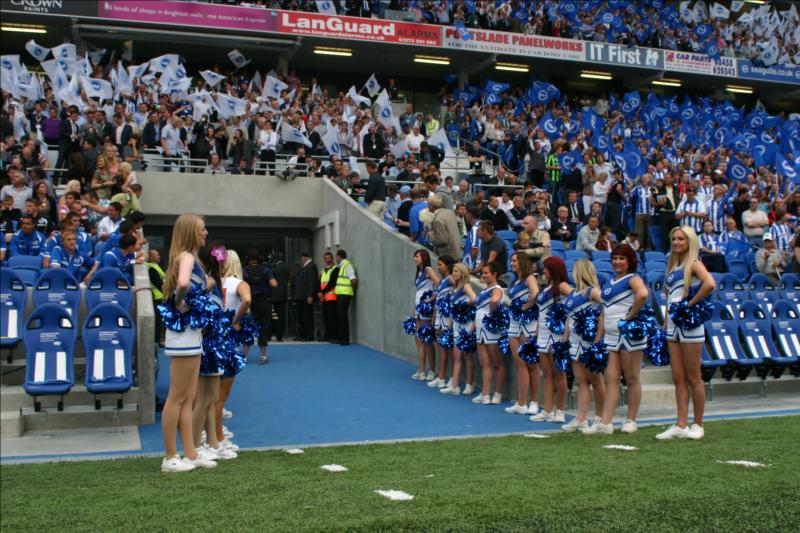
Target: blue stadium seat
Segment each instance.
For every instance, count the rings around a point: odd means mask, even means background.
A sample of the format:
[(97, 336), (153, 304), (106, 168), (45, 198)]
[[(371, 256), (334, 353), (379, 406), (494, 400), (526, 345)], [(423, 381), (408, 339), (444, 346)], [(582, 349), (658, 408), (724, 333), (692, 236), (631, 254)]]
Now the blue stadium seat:
[(781, 298), (794, 302), (800, 313), (800, 276), (792, 273), (785, 273), (780, 279), (779, 287)]
[(562, 249), (551, 249), (551, 255), (556, 256), (562, 259), (562, 260), (565, 259), (565, 251)]
[(14, 269), (26, 269), (38, 272), (42, 267), (42, 256), (17, 255), (8, 258), (8, 267)]
[(14, 348), (21, 340), (24, 313), (28, 294), (26, 286), (14, 270), (10, 268), (1, 268), (0, 273), (0, 347)]
[(613, 280), (613, 273), (610, 273), (606, 271), (598, 271), (597, 274), (598, 280), (600, 284), (601, 287), (605, 286), (612, 278)]
[(704, 381), (707, 383), (712, 379), (716, 372), (717, 368), (728, 366), (728, 361), (717, 358), (708, 351), (706, 345), (703, 345), (701, 355), (701, 373)]
[(611, 252), (605, 251), (593, 251), (592, 254), (592, 261), (602, 261), (611, 262)]
[[(36, 308), (28, 318), (23, 335), (26, 354), (26, 375), (23, 387), (28, 394), (34, 397), (34, 410), (39, 411), (41, 406), (35, 397), (47, 395), (63, 395), (70, 391), (74, 383), (73, 355), (77, 333), (74, 322), (66, 308), (58, 304), (44, 303)], [(59, 410), (63, 410), (63, 400), (58, 403)]]
[[(102, 303), (93, 309), (87, 317), (83, 327), (83, 338), (86, 356), (86, 369), (85, 384), (88, 391), (95, 394), (108, 393), (122, 393), (128, 391), (133, 383), (132, 366), (136, 332), (131, 318), (123, 308), (113, 303)], [(95, 399), (95, 408), (100, 409), (100, 401)], [(121, 397), (118, 401), (118, 409), (123, 406)]]
[(568, 273), (571, 273), (573, 269), (576, 260), (567, 258), (565, 260), (565, 266)]
[(750, 298), (744, 282), (739, 281), (733, 274), (727, 273), (721, 276), (717, 286), (717, 294), (719, 299), (727, 306), (730, 313), (735, 315), (740, 304)]
[(800, 340), (800, 314), (793, 303), (786, 300), (779, 300), (774, 303), (772, 318), (773, 333), (779, 347), (783, 356), (794, 360), (788, 364), (792, 374), (796, 376), (800, 375)]
[(107, 303), (117, 304), (125, 310), (129, 310), (131, 305), (133, 294), (133, 289), (127, 278), (119, 269), (107, 267), (99, 269), (95, 272), (86, 288), (86, 306), (90, 311), (100, 304)]
[(496, 233), (498, 237), (504, 240), (513, 242), (516, 241), (518, 236), (516, 232), (512, 230), (498, 230)]
[(565, 252), (566, 248), (564, 242), (559, 240), (551, 240), (551, 250), (554, 251), (558, 251)]
[(661, 250), (665, 250), (664, 237), (661, 228), (657, 226), (651, 225), (648, 229), (648, 237), (654, 248)]
[(580, 250), (566, 250), (565, 254), (566, 261), (567, 260), (591, 259), (589, 255), (586, 251)]
[(596, 270), (601, 271), (599, 270), (610, 271), (614, 272), (612, 264), (610, 261), (598, 260), (597, 261), (593, 261), (593, 262), (595, 266)]
[(728, 272), (734, 276), (741, 282), (745, 282), (749, 279), (750, 271), (749, 265), (744, 259), (732, 258), (725, 256), (725, 260)]
[(668, 312), (667, 298), (664, 292), (664, 278), (663, 276), (648, 282), (648, 284), (653, 300), (652, 305), (655, 310), (659, 320), (662, 324)]
[(659, 261), (647, 261), (644, 265), (644, 272), (666, 272), (667, 263)]
[(713, 309), (712, 316), (704, 325), (711, 349), (708, 360), (702, 362), (702, 367), (712, 367), (720, 369), (724, 378), (730, 381), (735, 372), (742, 380), (746, 378), (752, 368), (752, 364), (741, 364), (737, 367), (736, 365), (740, 357), (744, 356), (744, 352), (739, 341), (739, 329), (737, 319), (722, 302), (712, 301)]
[(80, 287), (78, 281), (65, 269), (59, 268), (44, 270), (36, 282), (33, 289), (33, 303), (35, 308), (47, 303), (54, 303), (65, 307), (72, 317), (76, 317), (80, 303), (81, 297)]
[(660, 261), (665, 263), (667, 262), (667, 258), (666, 254), (660, 251), (644, 251), (643, 257), (645, 262), (652, 261)]
[[(764, 379), (769, 372), (776, 378), (780, 377), (789, 364), (796, 361), (790, 358), (782, 357), (772, 341), (772, 323), (769, 315), (754, 301), (749, 300), (742, 303), (739, 307), (739, 329), (748, 352), (758, 375)], [(755, 362), (759, 360), (760, 364)]]
[(665, 271), (648, 271), (645, 276), (645, 280), (648, 285), (652, 285), (654, 282), (659, 281), (663, 282), (665, 275)]
[(25, 285), (29, 287), (34, 285), (36, 280), (38, 277), (38, 271), (27, 269), (22, 268), (20, 269), (13, 269), (13, 270)]
[(772, 304), (779, 295), (773, 282), (765, 275), (761, 273), (755, 273), (750, 278), (748, 285), (751, 299), (757, 302), (768, 316), (772, 316)]

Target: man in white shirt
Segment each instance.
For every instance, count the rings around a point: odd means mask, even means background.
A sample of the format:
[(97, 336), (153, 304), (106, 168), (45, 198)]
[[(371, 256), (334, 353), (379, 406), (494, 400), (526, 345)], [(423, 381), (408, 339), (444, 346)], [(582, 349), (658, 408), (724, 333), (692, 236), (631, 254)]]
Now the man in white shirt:
[(172, 115), (168, 124), (165, 125), (161, 133), (161, 144), (163, 152), (165, 167), (172, 167), (173, 171), (178, 172), (177, 167), (179, 159), (181, 153), (186, 151), (185, 143), (181, 139), (181, 119), (176, 115)]
[(749, 209), (742, 214), (742, 224), (744, 234), (751, 245), (760, 247), (764, 245), (762, 239), (769, 225), (768, 215), (758, 208), (758, 198), (752, 197), (749, 204)]
[(406, 140), (407, 146), (410, 152), (418, 155), (420, 151), (421, 143), (426, 139), (420, 132), (419, 126), (415, 125), (412, 131), (412, 133), (406, 136)]
[(97, 225), (97, 230), (98, 236), (101, 241), (106, 241), (110, 235), (117, 230), (123, 219), (121, 216), (122, 205), (117, 202), (113, 202), (108, 205), (107, 211), (107, 215), (100, 220)]

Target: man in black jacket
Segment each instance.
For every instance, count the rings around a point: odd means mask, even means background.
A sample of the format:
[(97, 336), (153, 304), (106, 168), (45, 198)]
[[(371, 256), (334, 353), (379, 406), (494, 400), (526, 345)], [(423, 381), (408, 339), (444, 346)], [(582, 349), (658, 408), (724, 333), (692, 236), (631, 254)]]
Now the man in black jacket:
[(78, 124), (79, 115), (77, 107), (74, 106), (69, 108), (69, 118), (61, 122), (59, 129), (59, 150), (56, 168), (66, 168), (66, 164), (72, 152), (80, 151), (80, 128)]
[(300, 269), (294, 280), (293, 298), (296, 304), (299, 324), (299, 337), (301, 341), (309, 342), (314, 340), (313, 315), (313, 304), (314, 298), (317, 292), (318, 282), (318, 271), (308, 252), (302, 252), (300, 260)]
[(364, 157), (379, 160), (384, 156), (385, 152), (384, 143), (381, 135), (377, 132), (375, 124), (371, 124), (369, 128), (368, 134), (364, 136), (362, 143)]
[(145, 149), (155, 149), (161, 145), (161, 132), (165, 124), (159, 120), (159, 115), (155, 112), (151, 112), (148, 123), (144, 126), (142, 134), (142, 144)]
[(277, 286), (272, 289), (272, 313), (275, 318), (273, 326), (271, 330), (275, 335), (277, 341), (282, 342), (286, 327), (286, 306), (288, 298), (289, 266), (285, 263), (283, 253), (277, 251), (274, 256), (275, 263), (271, 266), (274, 277), (277, 282)]
[(382, 175), (378, 172), (378, 167), (374, 160), (369, 159), (366, 163), (366, 168), (369, 174), (365, 198), (365, 202), (369, 211), (376, 215), (379, 219), (383, 219), (386, 203), (386, 187), (385, 180)]
[(267, 345), (271, 336), (270, 332), (272, 305), (270, 300), (272, 291), (278, 284), (270, 268), (259, 263), (257, 250), (252, 249), (247, 252), (246, 264), (243, 269), (244, 280), (250, 285), (252, 298), (251, 309), (252, 314), (259, 324), (259, 332), (258, 343), (260, 351), (259, 364), (268, 364)]

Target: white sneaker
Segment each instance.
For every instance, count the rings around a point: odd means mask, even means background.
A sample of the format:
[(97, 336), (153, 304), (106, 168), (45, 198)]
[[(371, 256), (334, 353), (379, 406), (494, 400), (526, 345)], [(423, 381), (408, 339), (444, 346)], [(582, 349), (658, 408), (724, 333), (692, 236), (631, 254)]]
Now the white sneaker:
[(234, 459), (239, 456), (235, 451), (221, 445), (218, 448), (206, 447), (206, 450), (213, 452), (216, 456), (216, 460), (225, 460)]
[(656, 439), (661, 440), (671, 440), (677, 438), (687, 438), (689, 432), (689, 428), (682, 428), (676, 425), (673, 425), (663, 432), (656, 435)]
[(561, 428), (563, 431), (571, 433), (582, 429), (583, 428), (588, 428), (589, 424), (587, 420), (581, 421), (576, 418), (572, 419), (569, 423), (562, 425)]
[(543, 410), (532, 416), (528, 419), (533, 422), (543, 422), (541, 421), (551, 422), (554, 416), (553, 412), (547, 412)]
[(613, 423), (605, 424), (599, 422), (592, 425), (582, 429), (580, 429), (581, 433), (588, 435), (602, 434), (607, 435), (613, 434), (614, 430)]
[(595, 415), (593, 419), (592, 424), (602, 423), (602, 419), (601, 416), (597, 415)]
[(473, 403), (487, 405), (491, 403), (491, 398), (488, 394), (486, 395), (479, 394), (473, 398), (472, 401)]
[(161, 471), (166, 473), (179, 472), (185, 472), (194, 470), (195, 466), (189, 462), (183, 460), (178, 454), (169, 459), (165, 458), (162, 460)]
[(539, 411), (539, 406), (537, 402), (533, 401), (529, 403), (528, 407), (527, 414), (532, 415), (536, 415)]
[(464, 389), (463, 392), (464, 395), (471, 396), (474, 392), (474, 386), (471, 384), (467, 384)]
[(436, 378), (426, 384), (428, 385), (426, 386), (433, 388), (437, 388), (439, 387), (440, 379)]
[(429, 370), (425, 379), (426, 381), (430, 381), (436, 379), (436, 375), (434, 371), (430, 370)]
[(207, 445), (205, 445), (196, 449), (198, 456), (202, 456), (206, 459), (214, 461), (218, 459), (218, 456), (215, 449)]
[(411, 379), (414, 380), (424, 380), (425, 378), (425, 373), (424, 371), (422, 372), (415, 372), (415, 373), (411, 375)]
[(200, 439), (201, 445), (206, 443), (207, 442), (207, 438), (206, 431), (202, 429)]
[(621, 428), (621, 432), (626, 433), (633, 433), (637, 431), (638, 427), (637, 423), (634, 420), (626, 419)]
[(560, 410), (556, 410), (553, 417), (552, 422), (557, 423), (563, 423), (567, 420), (565, 420), (565, 415), (564, 411)]
[(452, 378), (448, 379), (447, 384), (446, 382), (446, 387), (452, 387), (453, 378), (451, 377)]
[(184, 461), (192, 465), (197, 468), (213, 468), (217, 466), (217, 464), (214, 460), (209, 458), (209, 454), (202, 448), (198, 448), (196, 452), (197, 454), (197, 458), (193, 460), (184, 457)]
[(228, 428), (223, 425), (223, 434), (224, 438), (228, 439), (232, 439), (234, 437), (234, 433), (229, 430), (228, 429)]
[(501, 405), (502, 403), (502, 394), (498, 392), (496, 392), (492, 395), (491, 400), (491, 404), (497, 405)]
[(692, 424), (689, 428), (685, 437), (694, 440), (701, 440), (704, 436), (704, 427), (697, 424)]
[(453, 387), (452, 385), (447, 387), (438, 389), (440, 393), (445, 394), (460, 395), (461, 391), (459, 387)]
[(225, 439), (222, 441), (220, 441), (220, 446), (231, 450), (235, 452), (239, 452), (239, 446), (234, 443), (229, 439)]
[(523, 405), (520, 405), (515, 402), (513, 405), (504, 409), (505, 412), (511, 414), (520, 414), (525, 415), (528, 411), (527, 406)]
[(233, 417), (233, 413), (230, 411), (224, 408), (223, 407), (222, 414), (222, 418), (225, 419), (229, 419)]

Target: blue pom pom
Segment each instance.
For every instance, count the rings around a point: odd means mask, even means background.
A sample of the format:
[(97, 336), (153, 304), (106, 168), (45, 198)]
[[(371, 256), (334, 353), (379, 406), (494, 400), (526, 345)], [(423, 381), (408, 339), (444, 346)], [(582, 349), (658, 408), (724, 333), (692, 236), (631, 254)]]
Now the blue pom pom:
[(248, 313), (240, 320), (241, 329), (238, 332), (234, 331), (233, 336), (235, 344), (244, 346), (248, 346), (253, 344), (259, 336), (258, 332), (260, 328), (258, 321), (254, 318), (252, 314)]
[(433, 299), (435, 294), (434, 291), (427, 291), (422, 294), (419, 305), (418, 303), (416, 307), (416, 312), (421, 316), (428, 317), (432, 315), (433, 311)]
[(247, 363), (246, 358), (242, 351), (234, 350), (233, 354), (224, 360), (222, 365), (223, 367), (223, 375), (226, 377), (233, 377), (242, 371)]
[(641, 308), (637, 317), (632, 320), (620, 320), (617, 322), (620, 333), (627, 341), (640, 341), (646, 338), (653, 329), (657, 327), (657, 323), (654, 312), (648, 305)]
[(438, 344), (442, 347), (448, 349), (454, 347), (454, 337), (451, 329), (442, 329), (439, 333), (437, 340)]
[(670, 365), (670, 360), (665, 330), (661, 328), (655, 328), (648, 338), (648, 345), (644, 352), (645, 357), (653, 363), (653, 365), (661, 367)]
[(209, 292), (201, 288), (197, 285), (192, 285), (185, 298), (185, 303), (189, 308), (187, 325), (192, 328), (201, 329), (213, 324), (218, 320), (222, 310), (218, 304), (213, 300)]
[(452, 314), (452, 303), (450, 293), (436, 299), (436, 303), (437, 315), (447, 318), (450, 318)]
[(186, 323), (183, 317), (174, 304), (174, 300), (171, 299), (159, 305), (158, 304), (157, 309), (167, 329), (178, 332), (182, 332), (185, 331)]
[(563, 304), (557, 302), (552, 304), (547, 313), (545, 323), (548, 330), (557, 335), (563, 334), (565, 329), (565, 323), (567, 314)]
[(509, 339), (507, 333), (501, 335), (498, 341), (498, 346), (502, 354), (507, 356), (511, 354)]
[(592, 307), (587, 307), (574, 313), (573, 318), (574, 330), (585, 342), (593, 342), (597, 334), (600, 311), (599, 309)]
[(483, 321), (483, 325), (489, 333), (498, 334), (503, 333), (508, 329), (509, 323), (509, 315), (507, 307), (503, 305), (499, 305), (495, 310), (484, 317)]
[(557, 371), (562, 372), (566, 372), (569, 367), (570, 367), (571, 359), (569, 352), (570, 348), (570, 341), (555, 341), (552, 345), (553, 362)]
[(451, 311), (453, 320), (461, 324), (467, 324), (475, 320), (476, 310), (474, 305), (466, 303), (460, 303), (458, 304), (452, 304)]
[(462, 327), (459, 331), (458, 341), (456, 343), (456, 347), (463, 353), (470, 353), (475, 351), (477, 347), (477, 341), (476, 337), (475, 332), (468, 332)]
[(528, 364), (537, 364), (539, 361), (539, 357), (537, 343), (537, 337), (535, 336), (524, 343), (520, 345), (518, 352), (519, 357)]
[(594, 343), (583, 349), (581, 356), (581, 361), (588, 371), (602, 374), (604, 371), (608, 363), (608, 352), (605, 343), (601, 341), (598, 343)]
[(409, 316), (402, 322), (403, 332), (409, 335), (416, 335), (416, 320), (413, 316)]
[(423, 343), (430, 343), (434, 342), (435, 338), (435, 330), (431, 324), (422, 324), (417, 331), (417, 335)]
[(528, 302), (528, 298), (519, 298), (512, 301), (509, 307), (509, 311), (512, 318), (517, 322), (521, 324), (529, 324), (535, 320), (537, 320), (539, 316), (539, 310), (537, 304), (527, 310), (523, 310), (522, 307)]
[(674, 303), (670, 305), (669, 312), (671, 318), (674, 324), (681, 329), (688, 330), (698, 328), (711, 318), (713, 307), (710, 297), (706, 297), (691, 307), (687, 304), (699, 291), (700, 285), (690, 288), (687, 297), (679, 302)]

